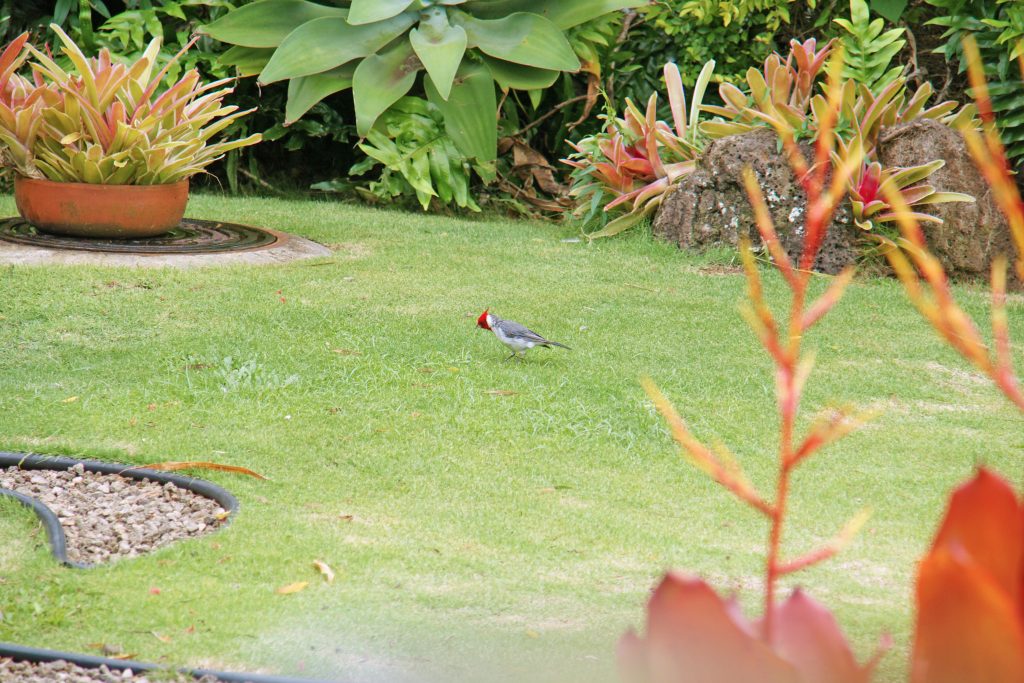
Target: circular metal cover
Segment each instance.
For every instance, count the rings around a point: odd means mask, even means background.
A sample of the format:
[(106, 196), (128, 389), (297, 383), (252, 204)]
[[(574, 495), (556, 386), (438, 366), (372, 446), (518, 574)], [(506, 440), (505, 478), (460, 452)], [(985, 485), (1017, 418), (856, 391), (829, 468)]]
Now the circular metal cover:
[(0, 222), (0, 240), (47, 248), (119, 253), (160, 254), (183, 253), (187, 254), (214, 253), (249, 250), (270, 246), (278, 241), (278, 237), (273, 233), (253, 227), (237, 224), (186, 218), (174, 230), (156, 237), (140, 239), (97, 239), (54, 235), (42, 232), (21, 218), (9, 218)]

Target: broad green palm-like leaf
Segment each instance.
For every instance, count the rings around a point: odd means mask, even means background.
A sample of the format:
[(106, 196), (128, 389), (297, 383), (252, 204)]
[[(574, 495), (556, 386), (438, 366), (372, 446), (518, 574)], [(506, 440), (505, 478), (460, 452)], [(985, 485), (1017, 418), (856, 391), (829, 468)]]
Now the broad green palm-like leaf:
[(458, 149), (469, 158), (485, 162), (493, 161), (497, 155), (497, 135), (496, 102), (493, 77), (484, 65), (464, 64), (458, 72), (448, 99), (442, 98), (429, 76), (425, 80), (426, 89), (429, 100), (440, 109), (444, 116), (446, 130)]
[(288, 95), (286, 108), (285, 125), (290, 125), (297, 120), (319, 101), (332, 94), (352, 87), (355, 68), (354, 64), (350, 63), (331, 70), (308, 76), (291, 79), (288, 85)]
[(351, 24), (358, 25), (371, 23), (391, 18), (401, 13), (412, 4), (419, 4), (412, 0), (353, 0), (351, 6), (348, 19)]
[(234, 66), (239, 76), (245, 77), (258, 75), (268, 63), (274, 52), (274, 48), (253, 48), (235, 45), (224, 52), (218, 57), (218, 62), (225, 65)]
[(518, 12), (528, 12), (540, 15), (550, 20), (560, 29), (567, 29), (611, 12), (647, 4), (647, 0), (478, 0), (467, 4), (467, 8), (476, 16), (487, 19), (497, 18)]
[(580, 66), (578, 59), (561, 30), (549, 20), (535, 14), (517, 13), (495, 20), (481, 20), (462, 13), (456, 13), (453, 22), (464, 26), (469, 39), (469, 45), (490, 56), (516, 63), (543, 69), (563, 71), (577, 71)]
[(350, 61), (373, 54), (409, 29), (419, 16), (414, 13), (405, 13), (384, 21), (358, 26), (351, 26), (344, 17), (328, 17), (315, 19), (304, 24), (292, 32), (283, 40), (271, 59), (260, 75), (260, 83), (267, 84), (286, 79), (319, 73), (342, 65)]
[(514, 89), (531, 91), (550, 87), (556, 80), (560, 72), (556, 71), (526, 66), (488, 57), (484, 55), (482, 59), (490, 71), (494, 79), (503, 90)]
[(410, 33), (410, 44), (436, 86), (442, 98), (447, 99), (457, 70), (463, 59), (467, 44), (467, 34), (461, 26), (450, 26), (443, 10), (435, 8), (424, 13), (430, 15), (421, 19), (419, 28), (414, 28)]
[(363, 59), (355, 69), (353, 79), (353, 93), (357, 122), (357, 131), (361, 136), (365, 136), (381, 114), (410, 90), (415, 80), (416, 73), (420, 66), (408, 41), (403, 41), (386, 51)]
[(313, 3), (306, 0), (259, 0), (251, 4), (245, 5), (204, 26), (199, 30), (218, 40), (246, 47), (263, 48), (276, 48), (288, 34), (300, 26), (314, 19), (325, 17), (345, 17), (349, 10)]

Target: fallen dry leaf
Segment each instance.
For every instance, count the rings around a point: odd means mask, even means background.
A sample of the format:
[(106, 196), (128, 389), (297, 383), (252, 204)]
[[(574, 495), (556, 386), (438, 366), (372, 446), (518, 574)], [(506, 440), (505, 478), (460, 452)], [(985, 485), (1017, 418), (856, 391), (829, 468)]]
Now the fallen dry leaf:
[(79, 400), (79, 396), (75, 395), (77, 396), (72, 396), (64, 399), (60, 402), (63, 404), (67, 404), (72, 403), (78, 400)]
[(151, 631), (151, 633), (155, 638), (164, 643), (172, 643), (172, 638), (166, 635), (162, 635), (155, 631)]
[(363, 354), (360, 351), (344, 348), (331, 349), (332, 353), (333, 353), (345, 356), (358, 356)]
[(280, 587), (275, 591), (277, 594), (284, 595), (296, 593), (301, 591), (308, 587), (308, 582), (304, 581), (297, 582)]
[(509, 390), (504, 390), (494, 389), (492, 390), (487, 390), (485, 393), (489, 395), (498, 396), (507, 396), (516, 395), (520, 392)]
[(313, 565), (323, 576), (327, 584), (332, 584), (334, 581), (335, 575), (332, 569), (324, 562), (320, 560), (314, 560)]
[(230, 472), (248, 475), (263, 480), (268, 480), (266, 477), (246, 468), (209, 462), (178, 462), (172, 461), (166, 462), (142, 465), (128, 468), (128, 470), (144, 468), (161, 471), (176, 471), (188, 469), (207, 469)]

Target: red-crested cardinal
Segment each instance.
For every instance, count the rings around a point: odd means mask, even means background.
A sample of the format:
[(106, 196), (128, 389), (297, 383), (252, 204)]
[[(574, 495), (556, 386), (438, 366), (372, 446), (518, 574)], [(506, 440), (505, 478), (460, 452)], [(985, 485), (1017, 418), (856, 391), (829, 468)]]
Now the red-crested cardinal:
[(515, 357), (521, 361), (525, 356), (525, 352), (536, 346), (548, 348), (555, 346), (570, 350), (564, 344), (546, 339), (533, 331), (518, 323), (510, 320), (504, 320), (486, 310), (478, 317), (477, 324), (480, 328), (492, 331), (500, 342), (504, 344), (514, 352), (505, 361)]

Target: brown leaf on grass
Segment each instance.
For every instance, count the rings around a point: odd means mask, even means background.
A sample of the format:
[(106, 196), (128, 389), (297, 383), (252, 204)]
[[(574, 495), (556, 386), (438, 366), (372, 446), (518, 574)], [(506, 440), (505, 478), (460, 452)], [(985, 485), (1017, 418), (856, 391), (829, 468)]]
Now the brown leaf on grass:
[(335, 579), (335, 574), (328, 564), (320, 560), (315, 560), (312, 565), (320, 572), (327, 584), (332, 584)]
[(243, 474), (263, 480), (267, 480), (268, 478), (244, 467), (227, 465), (210, 462), (203, 462), (193, 461), (183, 462), (171, 461), (166, 462), (142, 465), (128, 468), (128, 470), (141, 469), (149, 469), (161, 471), (176, 471), (190, 469), (208, 469)]
[(516, 395), (520, 392), (510, 390), (493, 389), (485, 391), (486, 394), (494, 396), (509, 396)]
[(75, 402), (79, 400), (79, 396), (75, 395), (77, 396), (71, 396), (60, 401), (63, 404), (67, 404)]
[(308, 587), (308, 582), (304, 581), (289, 584), (276, 589), (275, 593), (282, 595), (286, 595), (296, 593), (301, 591)]
[(331, 349), (331, 352), (339, 355), (346, 356), (358, 356), (362, 355), (362, 352), (353, 349), (343, 348), (338, 348), (334, 349)]
[(168, 644), (172, 642), (172, 638), (168, 636), (159, 633), (155, 631), (149, 632), (157, 639), (162, 642)]

